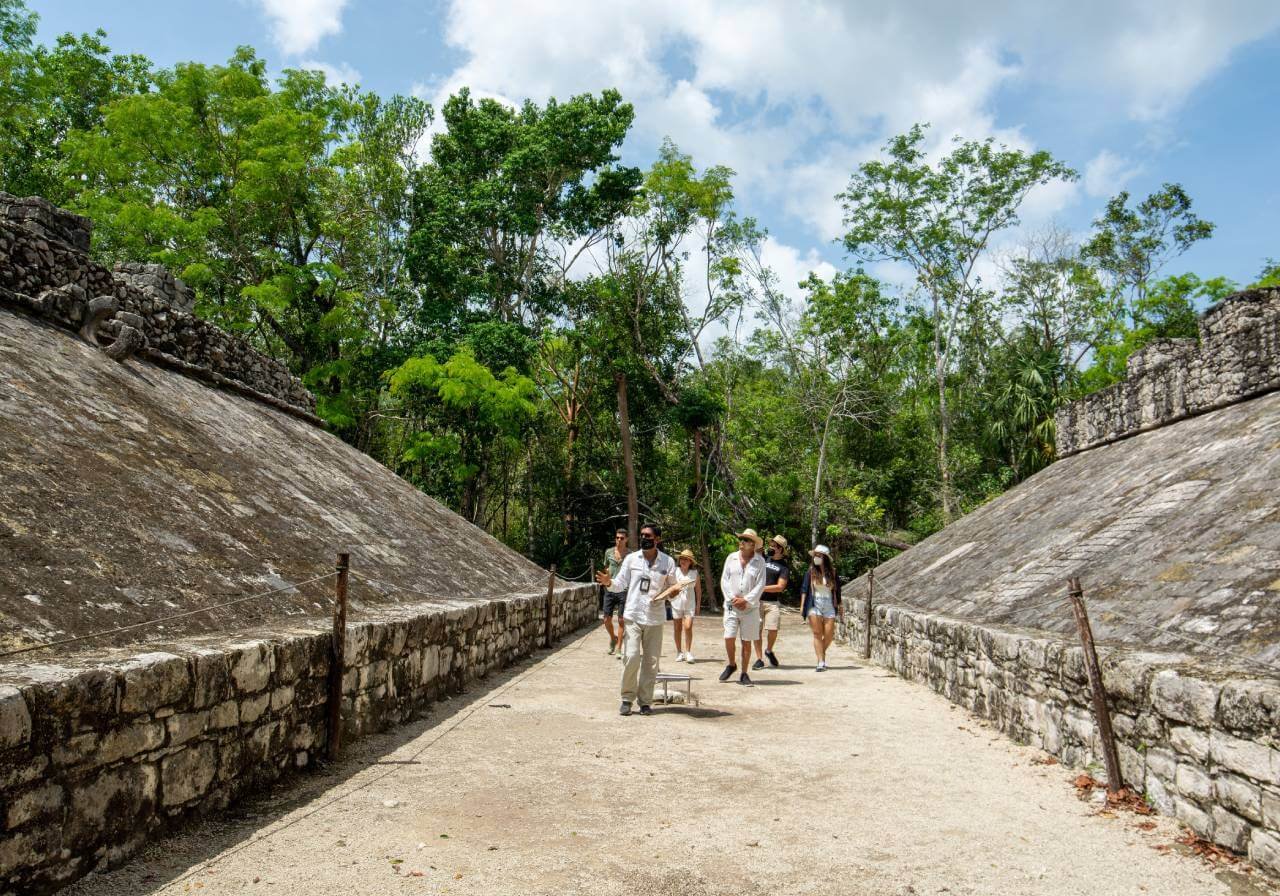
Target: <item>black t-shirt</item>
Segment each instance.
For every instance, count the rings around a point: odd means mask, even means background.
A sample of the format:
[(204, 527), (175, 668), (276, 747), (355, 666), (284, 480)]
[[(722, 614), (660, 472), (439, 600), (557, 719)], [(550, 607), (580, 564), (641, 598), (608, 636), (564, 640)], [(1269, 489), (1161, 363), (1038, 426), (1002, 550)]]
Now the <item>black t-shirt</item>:
[[(775, 560), (771, 558), (765, 558), (766, 576), (765, 586), (775, 585), (783, 577), (789, 578), (789, 568), (784, 560)], [(766, 592), (761, 595), (762, 600), (769, 601), (778, 601), (783, 594), (780, 592)]]

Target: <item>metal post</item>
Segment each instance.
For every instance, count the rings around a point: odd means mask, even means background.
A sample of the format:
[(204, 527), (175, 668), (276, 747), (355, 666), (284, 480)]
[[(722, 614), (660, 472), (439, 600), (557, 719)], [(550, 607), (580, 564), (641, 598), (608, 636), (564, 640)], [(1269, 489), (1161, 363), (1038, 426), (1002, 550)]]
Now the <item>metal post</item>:
[(336, 760), (340, 751), (342, 726), (341, 713), (342, 685), (345, 667), (346, 620), (348, 597), (348, 578), (350, 555), (346, 551), (337, 554), (335, 598), (333, 613), (333, 633), (331, 643), (331, 657), (328, 686), (328, 732), (327, 755), (330, 760)]
[(551, 564), (546, 601), (545, 626), (545, 646), (550, 647), (552, 643), (552, 602), (554, 593), (556, 576), (556, 564)]
[(1068, 582), (1069, 595), (1084, 655), (1084, 660), (1090, 684), (1093, 707), (1098, 726), (1107, 774), (1107, 789), (1109, 795), (1117, 794), (1124, 788), (1107, 700), (1090, 625), (1085, 607), (1081, 585), (1078, 577), (1071, 577)]
[(864, 622), (865, 626), (863, 653), (864, 659), (870, 659), (871, 651), (874, 589), (875, 581), (874, 568), (868, 572), (868, 589)]

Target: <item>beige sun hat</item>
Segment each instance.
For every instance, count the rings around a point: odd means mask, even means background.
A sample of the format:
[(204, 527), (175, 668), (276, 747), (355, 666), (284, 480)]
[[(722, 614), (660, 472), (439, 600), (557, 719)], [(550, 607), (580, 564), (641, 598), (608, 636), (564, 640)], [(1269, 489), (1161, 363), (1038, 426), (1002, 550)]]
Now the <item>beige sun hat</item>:
[(753, 543), (757, 551), (763, 547), (763, 539), (758, 535), (754, 529), (750, 528), (746, 528), (741, 532), (736, 534), (737, 539), (750, 539)]
[(785, 552), (788, 548), (788, 541), (782, 534), (776, 534), (772, 537), (771, 541), (781, 547)]
[(819, 544), (809, 552), (811, 556), (817, 555), (821, 555), (831, 559), (831, 553), (829, 548), (825, 545)]
[(676, 557), (677, 562), (682, 559), (689, 559), (695, 567), (697, 564), (696, 557), (690, 549), (685, 548)]

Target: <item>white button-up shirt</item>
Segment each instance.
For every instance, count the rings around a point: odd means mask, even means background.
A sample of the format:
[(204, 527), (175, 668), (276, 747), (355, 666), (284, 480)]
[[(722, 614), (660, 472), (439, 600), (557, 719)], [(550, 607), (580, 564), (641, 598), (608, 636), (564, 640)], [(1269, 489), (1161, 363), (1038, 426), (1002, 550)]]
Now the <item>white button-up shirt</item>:
[(617, 576), (613, 577), (611, 589), (614, 593), (625, 590), (627, 594), (623, 615), (625, 620), (644, 625), (661, 625), (666, 621), (665, 610), (665, 600), (654, 602), (653, 598), (674, 583), (675, 561), (667, 554), (659, 550), (651, 563), (645, 558), (643, 551), (635, 551), (624, 559)]
[[(766, 580), (766, 566), (762, 556), (758, 551), (744, 566), (740, 551), (735, 551), (726, 558), (721, 581), (721, 590), (725, 600), (724, 608), (726, 615), (732, 613), (747, 614), (758, 610), (760, 599)], [(748, 607), (743, 610), (736, 610), (731, 601), (737, 594), (747, 599)]]

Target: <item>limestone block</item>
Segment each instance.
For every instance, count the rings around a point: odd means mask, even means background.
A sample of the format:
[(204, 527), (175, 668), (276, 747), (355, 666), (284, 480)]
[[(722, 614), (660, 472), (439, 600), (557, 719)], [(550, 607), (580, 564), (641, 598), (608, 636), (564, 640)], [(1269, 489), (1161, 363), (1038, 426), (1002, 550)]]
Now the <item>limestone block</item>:
[(193, 682), (193, 706), (198, 709), (206, 708), (225, 701), (231, 694), (230, 686), (231, 680), (226, 654), (222, 651), (210, 650), (202, 650), (195, 655), (192, 662)]
[(1253, 828), (1248, 822), (1223, 808), (1215, 805), (1211, 811), (1214, 842), (1226, 848), (1242, 854), (1248, 850), (1250, 838)]
[(169, 738), (168, 742), (171, 747), (183, 744), (203, 733), (210, 728), (210, 720), (211, 714), (207, 709), (197, 712), (176, 714), (168, 718), (165, 723), (167, 728)]
[(272, 691), (270, 704), (273, 711), (279, 712), (289, 707), (293, 704), (295, 695), (295, 689), (291, 686), (287, 685)]
[(1255, 827), (1252, 832), (1249, 845), (1248, 854), (1251, 861), (1260, 867), (1273, 873), (1280, 872), (1280, 837), (1274, 832)]
[[(42, 865), (58, 856), (61, 845), (61, 826), (55, 823), (0, 837), (0, 869), (14, 869)], [(9, 889), (6, 893), (17, 892)]]
[(1151, 748), (1146, 751), (1146, 766), (1148, 773), (1169, 782), (1174, 782), (1177, 764), (1177, 757), (1173, 752), (1165, 748)]
[(64, 800), (64, 792), (62, 787), (54, 783), (48, 783), (28, 790), (10, 798), (5, 819), (7, 827), (12, 830), (35, 819), (59, 816)]
[(221, 729), (233, 727), (239, 724), (239, 704), (232, 699), (219, 704), (210, 711), (209, 724), (209, 729)]
[(1146, 702), (1152, 670), (1149, 664), (1138, 658), (1114, 653), (1100, 664), (1104, 686), (1109, 695), (1131, 704), (1140, 705)]
[(46, 773), (50, 764), (49, 757), (44, 755), (38, 755), (26, 762), (12, 762), (0, 764), (0, 792), (12, 790), (39, 779)]
[(274, 667), (278, 680), (286, 682), (295, 681), (304, 677), (309, 673), (311, 662), (308, 637), (288, 637), (273, 644), (274, 654)]
[(1119, 761), (1121, 774), (1127, 787), (1141, 793), (1145, 783), (1145, 758), (1143, 754), (1123, 743), (1119, 743), (1116, 748)]
[(232, 653), (230, 659), (231, 666), (230, 671), (231, 677), (238, 689), (244, 693), (254, 693), (264, 690), (269, 684), (274, 662), (274, 652), (270, 643), (264, 642), (251, 642), (238, 646)]
[(1173, 815), (1189, 827), (1198, 835), (1207, 839), (1212, 838), (1214, 829), (1213, 817), (1194, 803), (1184, 798), (1175, 796), (1173, 800)]
[(1166, 717), (1204, 728), (1211, 727), (1215, 718), (1219, 693), (1219, 688), (1215, 685), (1177, 670), (1165, 669), (1155, 674), (1151, 688), (1151, 698), (1153, 706)]
[(1175, 786), (1182, 795), (1193, 798), (1197, 803), (1204, 805), (1212, 802), (1214, 791), (1213, 781), (1205, 770), (1192, 762), (1185, 761), (1178, 764), (1175, 775)]
[(0, 749), (6, 749), (26, 744), (30, 740), (32, 732), (32, 722), (30, 713), (22, 693), (14, 686), (0, 686)]
[(261, 694), (243, 700), (240, 705), (240, 722), (245, 723), (251, 723), (257, 721), (268, 708), (270, 701), (270, 694)]
[[(1174, 805), (1173, 798), (1165, 784), (1159, 777), (1149, 773), (1145, 780), (1145, 795), (1149, 803), (1162, 815), (1174, 815)], [(1147, 769), (1150, 773), (1150, 765)]]
[(164, 743), (165, 727), (163, 723), (155, 721), (141, 721), (127, 727), (112, 730), (101, 736), (97, 744), (97, 748), (93, 754), (95, 764), (106, 765), (122, 759), (136, 756), (157, 749)]
[(217, 757), (214, 745), (206, 741), (191, 746), (164, 759), (161, 766), (161, 792), (164, 806), (169, 807), (177, 806), (199, 798), (206, 793), (217, 772)]
[(169, 653), (157, 652), (137, 656), (121, 668), (124, 685), (121, 707), (122, 712), (129, 713), (150, 712), (160, 707), (178, 703), (188, 696), (189, 685), (186, 660)]
[(1268, 734), (1274, 737), (1280, 736), (1280, 686), (1273, 682), (1259, 681), (1230, 681), (1223, 686), (1218, 711), (1219, 724), (1228, 731)]
[(1216, 735), (1210, 739), (1210, 759), (1219, 765), (1262, 783), (1273, 784), (1280, 783), (1280, 778), (1277, 774), (1276, 751), (1262, 744), (1237, 738), (1227, 734)]
[(1262, 788), (1248, 780), (1226, 772), (1220, 771), (1215, 777), (1214, 784), (1216, 801), (1236, 813), (1253, 822), (1263, 821), (1262, 796)]
[(1210, 737), (1208, 732), (1185, 726), (1174, 726), (1169, 729), (1169, 741), (1174, 750), (1200, 763), (1206, 763), (1209, 758), (1209, 743)]
[(1262, 820), (1266, 827), (1280, 832), (1280, 790), (1264, 787), (1261, 790), (1261, 804)]
[(72, 788), (68, 802), (70, 809), (64, 825), (64, 846), (72, 850), (88, 848), (105, 837), (120, 837), (133, 829), (138, 819), (148, 816), (154, 811), (158, 778), (155, 766), (131, 764), (105, 771), (96, 770)]

